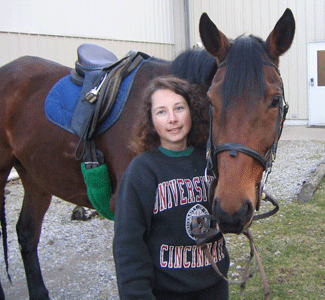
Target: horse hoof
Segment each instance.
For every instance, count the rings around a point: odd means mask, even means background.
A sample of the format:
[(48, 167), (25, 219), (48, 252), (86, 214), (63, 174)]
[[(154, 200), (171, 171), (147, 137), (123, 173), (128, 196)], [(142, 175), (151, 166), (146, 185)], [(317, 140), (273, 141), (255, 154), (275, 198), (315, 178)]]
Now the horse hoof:
[(86, 214), (86, 213), (85, 209), (81, 206), (77, 206), (73, 209), (71, 217), (71, 220), (78, 220), (85, 221), (87, 219)]

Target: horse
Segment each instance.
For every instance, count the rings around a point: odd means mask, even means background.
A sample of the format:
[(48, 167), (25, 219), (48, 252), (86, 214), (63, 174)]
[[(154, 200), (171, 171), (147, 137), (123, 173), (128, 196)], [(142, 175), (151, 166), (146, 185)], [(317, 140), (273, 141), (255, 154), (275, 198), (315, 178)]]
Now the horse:
[(284, 97), (284, 89), (279, 69), (279, 56), (285, 53), (290, 47), (293, 41), (295, 30), (295, 22), (291, 9), (286, 9), (265, 41), (253, 36), (241, 36), (231, 42), (216, 26), (205, 13), (201, 17), (199, 27), (201, 39), (205, 49), (218, 61), (218, 69), (207, 94), (211, 104), (212, 131), (210, 152), (213, 152), (217, 167), (217, 177), (211, 185), (209, 194), (214, 216), (220, 229), (224, 233), (242, 233), (249, 227), (253, 220), (255, 211), (259, 209), (263, 188), (272, 167), (276, 154), (277, 144), (280, 137), (288, 107)]
[[(205, 13), (200, 18), (200, 34), (205, 50), (189, 50), (179, 55), (173, 62), (149, 57), (140, 67), (135, 78), (126, 104), (117, 122), (107, 131), (95, 138), (96, 148), (102, 152), (112, 180), (113, 195), (110, 204), (113, 213), (120, 179), (123, 173), (134, 156), (128, 147), (131, 130), (136, 121), (137, 116), (136, 112), (142, 101), (142, 90), (153, 77), (171, 74), (187, 80), (196, 85), (202, 95), (208, 94), (206, 101), (207, 115), (210, 102), (213, 114), (212, 137), (216, 147), (230, 143), (244, 145), (265, 156), (276, 137), (276, 131), (282, 95), (282, 83), (275, 67), (278, 63), (278, 57), (291, 47), (294, 31), (294, 20), (290, 10), (286, 10), (265, 43), (254, 37), (239, 37), (232, 43), (217, 28)], [(37, 252), (43, 218), (51, 202), (52, 195), (77, 205), (92, 208), (87, 192), (79, 161), (74, 158), (79, 141), (78, 136), (59, 127), (48, 120), (44, 111), (44, 102), (53, 85), (71, 72), (70, 68), (41, 58), (28, 56), (19, 58), (0, 68), (0, 171), (0, 202), (2, 221), (4, 217), (4, 190), (10, 170), (15, 167), (21, 179), (24, 190), (24, 197), (22, 207), (16, 229), (26, 276), (30, 299), (49, 299), (49, 293), (43, 280)], [(264, 170), (256, 159), (242, 153), (227, 155), (228, 149), (216, 154), (217, 164), (218, 180), (212, 193), (214, 213), (223, 232), (240, 232), (249, 225), (258, 204), (257, 187)], [(4, 300), (4, 292), (0, 284), (0, 298)]]

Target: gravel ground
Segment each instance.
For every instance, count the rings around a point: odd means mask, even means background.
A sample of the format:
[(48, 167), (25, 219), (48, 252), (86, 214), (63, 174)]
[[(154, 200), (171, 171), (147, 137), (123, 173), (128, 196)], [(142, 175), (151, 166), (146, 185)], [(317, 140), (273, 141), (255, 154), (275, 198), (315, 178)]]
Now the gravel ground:
[[(45, 283), (50, 293), (51, 299), (97, 299), (118, 299), (115, 273), (112, 252), (113, 222), (97, 218), (86, 221), (71, 221), (70, 217), (74, 206), (54, 197), (51, 205), (44, 219), (38, 253)], [(280, 205), (284, 206), (290, 202), (295, 201), (304, 182), (308, 180), (319, 165), (325, 162), (325, 141), (280, 141), (277, 159), (269, 178), (266, 189), (279, 200)], [(11, 286), (6, 276), (4, 265), (3, 256), (0, 256), (1, 280), (7, 299), (17, 300), (28, 299), (27, 287), (15, 231), (15, 227), (22, 202), (23, 188), (18, 181), (8, 183), (7, 188), (10, 192), (6, 198), (6, 203), (8, 230), (9, 264), (13, 286)]]

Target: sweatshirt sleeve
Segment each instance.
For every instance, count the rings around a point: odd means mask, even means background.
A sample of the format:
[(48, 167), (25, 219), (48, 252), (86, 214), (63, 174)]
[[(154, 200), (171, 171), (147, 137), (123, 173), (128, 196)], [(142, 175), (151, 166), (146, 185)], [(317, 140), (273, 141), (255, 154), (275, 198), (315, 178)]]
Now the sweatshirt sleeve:
[(129, 173), (125, 173), (120, 184), (116, 207), (113, 245), (113, 249), (120, 300), (131, 299), (155, 299), (152, 293), (152, 289), (154, 284), (154, 276), (153, 267), (146, 241), (151, 222), (153, 207), (153, 203), (155, 196), (155, 189), (146, 187), (143, 182)]

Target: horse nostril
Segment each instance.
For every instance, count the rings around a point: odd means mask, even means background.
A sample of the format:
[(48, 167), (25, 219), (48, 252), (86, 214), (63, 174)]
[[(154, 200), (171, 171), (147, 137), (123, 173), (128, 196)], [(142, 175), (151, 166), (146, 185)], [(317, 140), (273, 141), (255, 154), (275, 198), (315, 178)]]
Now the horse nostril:
[(251, 218), (253, 213), (253, 206), (251, 202), (252, 201), (246, 200), (244, 204), (239, 212), (241, 212), (242, 218), (242, 222), (244, 226)]

